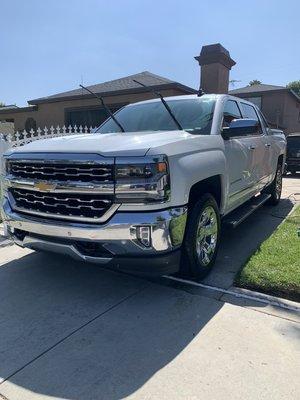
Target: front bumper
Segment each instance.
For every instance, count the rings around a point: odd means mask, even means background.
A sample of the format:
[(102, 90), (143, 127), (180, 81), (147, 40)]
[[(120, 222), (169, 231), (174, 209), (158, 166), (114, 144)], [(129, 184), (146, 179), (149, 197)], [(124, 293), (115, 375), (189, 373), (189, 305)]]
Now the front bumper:
[[(52, 251), (69, 255), (76, 259), (111, 266), (129, 271), (138, 272), (154, 275), (159, 275), (177, 271), (181, 245), (183, 240), (187, 215), (187, 206), (152, 212), (117, 212), (107, 223), (98, 225), (75, 223), (38, 218), (13, 211), (7, 199), (5, 198), (2, 211), (4, 223), (8, 232), (18, 245), (36, 250)], [(139, 239), (137, 231), (140, 226), (149, 227), (151, 238), (149, 247), (144, 246)], [(101, 246), (93, 253), (89, 245), (92, 243)]]

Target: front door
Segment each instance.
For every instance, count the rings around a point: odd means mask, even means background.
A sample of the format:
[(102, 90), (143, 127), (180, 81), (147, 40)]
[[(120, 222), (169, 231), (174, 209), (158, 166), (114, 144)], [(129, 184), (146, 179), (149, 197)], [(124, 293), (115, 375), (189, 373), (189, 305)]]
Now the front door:
[[(253, 167), (255, 160), (255, 141), (252, 136), (245, 136), (228, 139), (224, 141), (224, 151), (227, 162), (228, 184), (228, 194), (227, 211), (232, 210), (250, 198), (254, 190)], [(222, 127), (228, 126), (232, 120), (242, 118), (241, 112), (236, 101), (228, 99), (224, 106)]]
[(248, 137), (251, 138), (252, 161), (251, 172), (254, 188), (256, 193), (263, 189), (263, 188), (268, 182), (270, 171), (269, 148), (266, 146), (269, 141), (267, 137), (267, 133), (262, 125), (255, 107), (247, 103), (240, 101), (240, 107), (242, 112), (243, 118), (249, 118), (257, 121), (258, 127), (257, 133)]

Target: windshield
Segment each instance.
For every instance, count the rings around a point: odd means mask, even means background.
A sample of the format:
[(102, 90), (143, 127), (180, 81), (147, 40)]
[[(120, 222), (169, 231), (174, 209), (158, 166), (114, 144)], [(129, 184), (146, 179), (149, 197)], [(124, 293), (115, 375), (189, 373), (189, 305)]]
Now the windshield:
[[(131, 105), (125, 107), (118, 111), (115, 115), (117, 119), (123, 127), (126, 132), (153, 131), (159, 131), (178, 130), (176, 124), (162, 103), (158, 101), (153, 102)], [(167, 102), (172, 112), (185, 131), (195, 134), (208, 135), (210, 132), (215, 102), (215, 99), (201, 98), (169, 100)], [(120, 132), (120, 129), (110, 117), (94, 132), (99, 133), (105, 133)]]

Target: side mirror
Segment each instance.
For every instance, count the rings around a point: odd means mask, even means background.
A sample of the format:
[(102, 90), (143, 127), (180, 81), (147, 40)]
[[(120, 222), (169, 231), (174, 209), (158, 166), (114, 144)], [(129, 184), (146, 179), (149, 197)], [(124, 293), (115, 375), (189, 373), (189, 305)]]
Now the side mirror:
[(259, 126), (258, 121), (253, 119), (235, 119), (230, 123), (229, 127), (224, 127), (222, 131), (222, 135), (225, 140), (227, 140), (233, 137), (244, 136), (254, 134), (258, 132)]

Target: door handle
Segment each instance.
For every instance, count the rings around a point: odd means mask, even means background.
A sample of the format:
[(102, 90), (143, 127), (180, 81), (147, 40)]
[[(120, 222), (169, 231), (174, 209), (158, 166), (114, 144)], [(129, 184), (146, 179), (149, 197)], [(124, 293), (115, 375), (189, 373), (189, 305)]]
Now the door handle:
[(247, 148), (250, 150), (254, 150), (257, 148), (255, 147), (257, 146), (251, 145)]
[(265, 147), (270, 147), (272, 145), (269, 143), (265, 143)]

